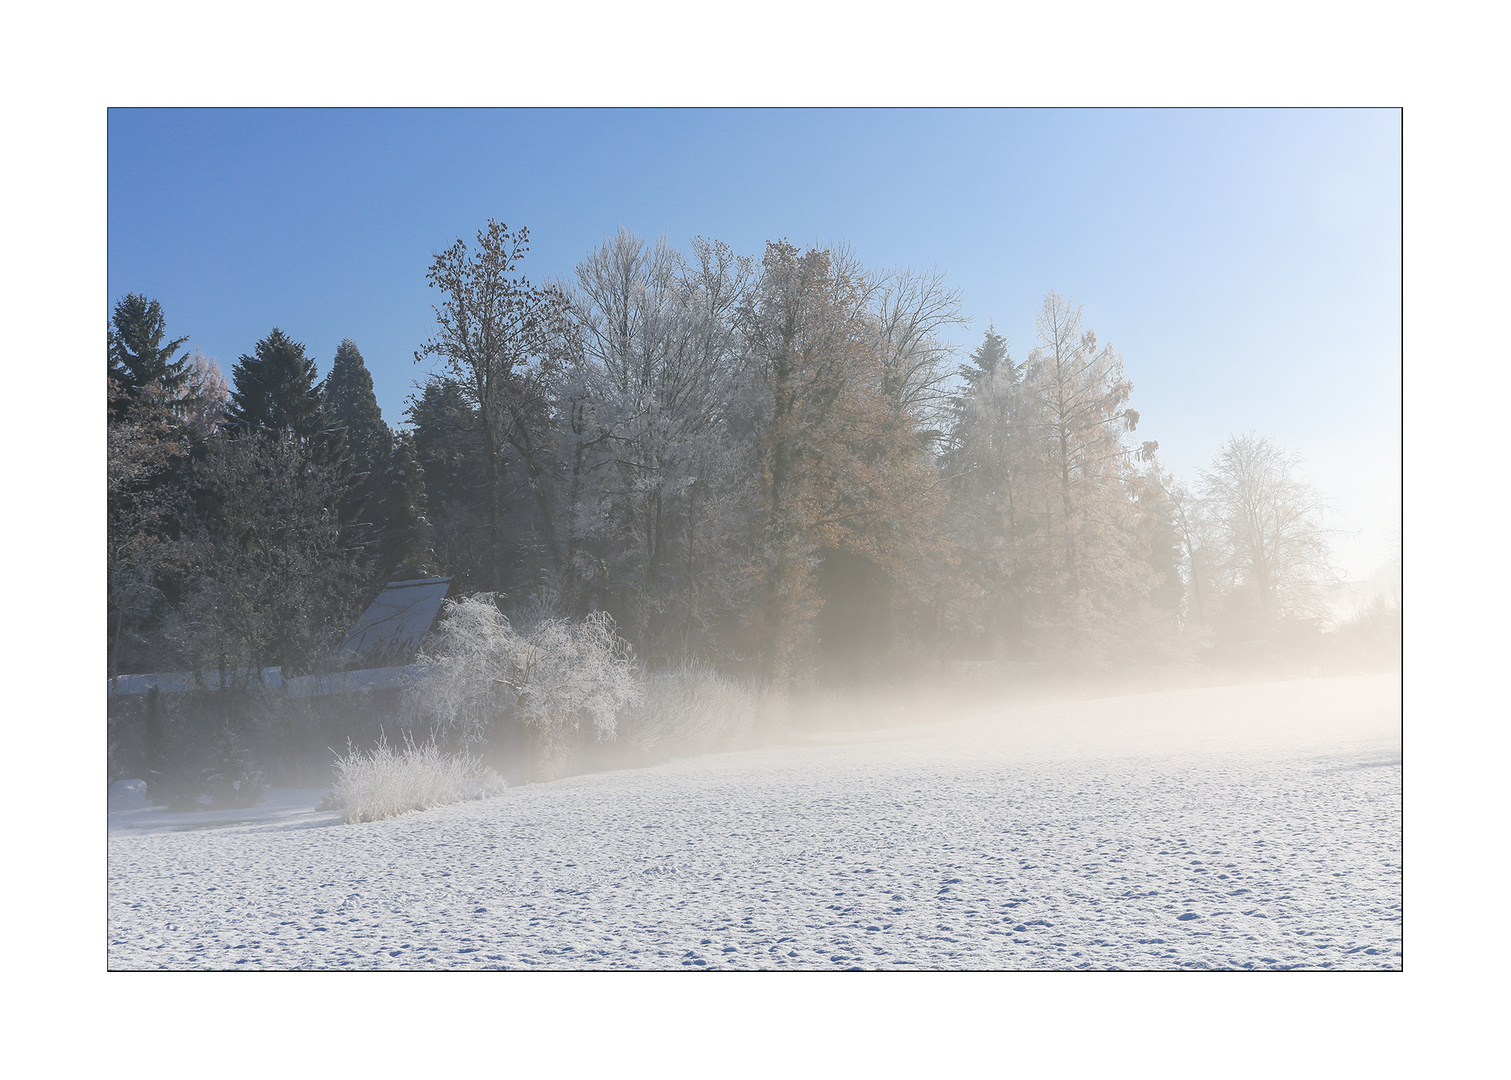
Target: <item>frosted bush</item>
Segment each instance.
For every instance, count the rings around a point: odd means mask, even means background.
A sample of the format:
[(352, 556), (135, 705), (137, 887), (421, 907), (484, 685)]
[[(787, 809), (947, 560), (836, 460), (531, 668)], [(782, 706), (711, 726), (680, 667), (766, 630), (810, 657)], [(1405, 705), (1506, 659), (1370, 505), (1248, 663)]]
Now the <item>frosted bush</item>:
[(447, 603), (442, 621), (419, 659), (426, 672), (410, 689), (405, 710), (412, 721), (427, 721), (434, 729), (455, 732), (466, 745), (481, 742), (494, 716), (512, 707), (523, 723), (549, 739), (577, 729), (582, 721), (590, 722), (600, 738), (613, 738), (618, 711), (640, 699), (643, 691), (628, 643), (617, 635), (612, 619), (605, 612), (595, 612), (579, 623), (560, 618), (542, 618), (523, 634), (500, 612), (489, 593)]
[(418, 745), (406, 736), (403, 747), (395, 747), (383, 739), (371, 750), (350, 750), (335, 761), (336, 779), (331, 802), (344, 812), (344, 821), (354, 823), (382, 820), (405, 813), (495, 794), (505, 788), (502, 778), (469, 753), (445, 753), (433, 741)]
[(696, 669), (653, 676), (642, 701), (621, 718), (621, 739), (637, 749), (651, 754), (694, 753), (731, 745), (751, 732), (756, 725), (759, 699), (753, 687), (708, 669)]

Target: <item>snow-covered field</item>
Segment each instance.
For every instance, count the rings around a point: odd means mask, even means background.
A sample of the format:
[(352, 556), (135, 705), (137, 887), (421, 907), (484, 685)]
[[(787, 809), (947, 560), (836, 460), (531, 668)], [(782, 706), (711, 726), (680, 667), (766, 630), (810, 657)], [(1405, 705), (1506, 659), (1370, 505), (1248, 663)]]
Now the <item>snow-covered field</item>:
[(1392, 674), (1186, 690), (1026, 707), (963, 709), (919, 727), (812, 737), (807, 745), (732, 753), (511, 789), (499, 797), (356, 826), (314, 809), (322, 792), (276, 792), (254, 811), (186, 815), (144, 809), (111, 815), (108, 874), (110, 968), (569, 968), (1046, 969), (1298, 968), (1399, 969), (1401, 965), (1400, 677)]

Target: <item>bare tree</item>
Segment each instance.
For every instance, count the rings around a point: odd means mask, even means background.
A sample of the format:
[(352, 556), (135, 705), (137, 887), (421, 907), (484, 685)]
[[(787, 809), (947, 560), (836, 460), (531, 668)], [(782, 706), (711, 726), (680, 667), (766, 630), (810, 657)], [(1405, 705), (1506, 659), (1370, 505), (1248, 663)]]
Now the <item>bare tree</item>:
[(945, 286), (943, 274), (937, 270), (923, 273), (906, 270), (881, 276), (872, 302), (878, 349), (883, 375), (882, 390), (899, 414), (906, 413), (927, 430), (938, 433), (943, 425), (948, 400), (947, 381), (956, 347), (944, 337), (952, 328), (963, 327), (968, 321), (961, 311), (960, 291)]
[(1217, 552), (1217, 546), (1212, 535), (1212, 524), (1207, 516), (1201, 498), (1184, 483), (1177, 481), (1156, 464), (1152, 462), (1145, 475), (1164, 499), (1178, 541), (1181, 569), (1184, 575), (1190, 602), (1186, 613), (1188, 625), (1198, 629), (1207, 629), (1211, 614), (1215, 571), (1211, 563)]
[(1230, 605), (1250, 605), (1263, 620), (1317, 617), (1324, 613), (1323, 587), (1337, 578), (1330, 561), (1329, 532), (1321, 523), (1328, 504), (1324, 498), (1298, 476), (1299, 455), (1251, 432), (1230, 437), (1218, 453), (1211, 469), (1202, 471), (1202, 493), (1221, 546), (1215, 568)]

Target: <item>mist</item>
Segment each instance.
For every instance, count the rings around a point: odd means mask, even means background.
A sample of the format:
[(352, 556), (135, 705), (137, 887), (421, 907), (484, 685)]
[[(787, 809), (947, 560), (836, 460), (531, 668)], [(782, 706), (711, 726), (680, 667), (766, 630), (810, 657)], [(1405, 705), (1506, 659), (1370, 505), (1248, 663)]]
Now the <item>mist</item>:
[[(753, 254), (701, 238), (682, 248), (620, 229), (557, 280), (531, 280), (528, 229), (493, 220), (434, 254), (426, 278), (436, 303), (403, 419), (384, 418), (358, 341), (343, 339), (324, 379), (308, 346), (274, 326), (227, 371), (187, 353), (161, 302), (134, 292), (115, 301), (109, 326), (108, 653), (111, 968), (1400, 968), (1400, 537), (1360, 548), (1296, 448), (1253, 428), (1233, 431), (1182, 476), (1167, 466), (1136, 389), (1139, 357), (1125, 357), (1075, 298), (1047, 291), (1021, 344), (971, 323), (945, 272), (869, 266), (854, 249), (771, 242)], [(157, 884), (209, 860), (190, 897)]]

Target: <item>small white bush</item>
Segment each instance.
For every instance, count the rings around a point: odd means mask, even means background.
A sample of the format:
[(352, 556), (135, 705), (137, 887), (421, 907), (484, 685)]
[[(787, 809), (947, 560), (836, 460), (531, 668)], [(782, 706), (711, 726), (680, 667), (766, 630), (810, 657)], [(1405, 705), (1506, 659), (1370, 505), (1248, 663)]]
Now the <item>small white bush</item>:
[(499, 610), (490, 594), (480, 594), (447, 604), (443, 618), (418, 661), (426, 669), (406, 697), (409, 721), (456, 734), (465, 744), (479, 743), (495, 714), (511, 706), (523, 722), (547, 737), (559, 737), (589, 720), (600, 738), (613, 738), (618, 711), (639, 699), (643, 691), (628, 644), (616, 634), (612, 619), (604, 612), (594, 612), (581, 622), (545, 617), (523, 634)]
[(383, 739), (370, 751), (349, 749), (347, 754), (338, 756), (335, 765), (337, 777), (331, 801), (343, 811), (346, 823), (378, 821), (406, 813), (493, 794), (503, 790), (504, 781), (471, 753), (445, 753), (432, 741), (417, 746), (407, 735), (402, 749), (393, 746)]
[(707, 669), (696, 669), (653, 676), (643, 699), (620, 718), (620, 738), (642, 752), (654, 754), (691, 754), (733, 745), (756, 727), (760, 698), (752, 686)]

